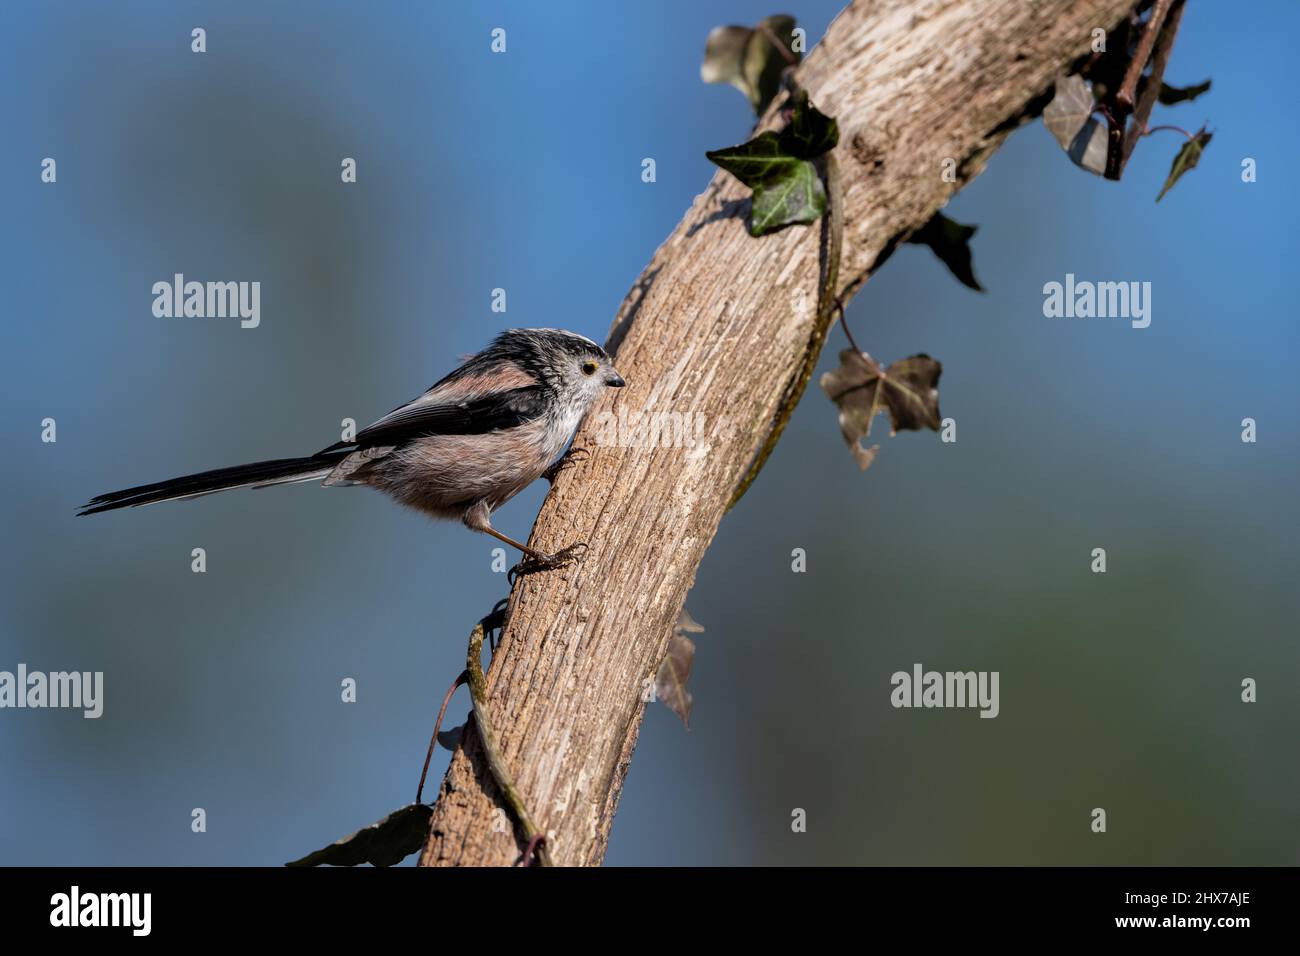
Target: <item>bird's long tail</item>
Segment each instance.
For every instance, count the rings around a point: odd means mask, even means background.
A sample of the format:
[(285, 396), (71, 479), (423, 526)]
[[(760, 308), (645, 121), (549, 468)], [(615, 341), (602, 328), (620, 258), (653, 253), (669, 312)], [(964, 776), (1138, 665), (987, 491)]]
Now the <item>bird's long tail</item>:
[(327, 476), (350, 452), (345, 450), (318, 453), (311, 457), (272, 460), (213, 470), (100, 495), (88, 502), (77, 514), (86, 515), (123, 508), (145, 505), (163, 501), (190, 498), (243, 487), (260, 487), (305, 481)]

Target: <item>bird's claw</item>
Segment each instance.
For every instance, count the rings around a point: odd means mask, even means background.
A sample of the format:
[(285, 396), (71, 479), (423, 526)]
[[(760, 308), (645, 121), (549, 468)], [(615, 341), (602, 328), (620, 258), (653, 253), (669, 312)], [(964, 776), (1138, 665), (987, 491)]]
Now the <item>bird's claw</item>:
[(504, 598), (496, 603), (490, 613), (480, 621), (488, 640), (490, 652), (495, 653), (498, 640), (503, 632), (506, 621), (506, 611), (510, 598)]
[(560, 472), (574, 464), (586, 460), (589, 456), (587, 449), (580, 447), (573, 447), (560, 459), (543, 472), (543, 476), (552, 485)]
[(580, 542), (562, 549), (552, 554), (541, 554), (537, 556), (526, 556), (508, 572), (509, 583), (513, 586), (516, 578), (537, 572), (553, 570), (580, 562), (589, 548), (587, 544)]

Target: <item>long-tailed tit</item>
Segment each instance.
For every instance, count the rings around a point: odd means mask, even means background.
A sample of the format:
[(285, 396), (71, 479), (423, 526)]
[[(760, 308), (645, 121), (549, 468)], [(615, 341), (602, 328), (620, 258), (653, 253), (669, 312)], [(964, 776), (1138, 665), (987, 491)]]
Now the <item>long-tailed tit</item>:
[(352, 441), (341, 441), (309, 457), (271, 460), (199, 473), (94, 497), (79, 513), (84, 515), (246, 487), (261, 487), (321, 479), (324, 486), (363, 484), (384, 491), (399, 502), (438, 518), (455, 518), (514, 547), (542, 566), (551, 566), (570, 556), (572, 547), (553, 555), (540, 552), (493, 529), (489, 514), (548, 471), (571, 440), (577, 426), (605, 388), (625, 385), (606, 352), (591, 340), (563, 330), (518, 328), (501, 333), (492, 343), (419, 396), (360, 431)]

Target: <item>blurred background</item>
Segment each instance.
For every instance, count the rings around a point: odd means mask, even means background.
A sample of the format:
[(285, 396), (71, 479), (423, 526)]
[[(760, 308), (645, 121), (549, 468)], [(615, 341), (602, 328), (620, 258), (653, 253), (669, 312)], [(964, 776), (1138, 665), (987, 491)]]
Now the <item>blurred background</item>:
[[(283, 864), (412, 800), (437, 702), (462, 663), (468, 626), (507, 591), (487, 538), (421, 518), (364, 489), (248, 491), (79, 520), (74, 508), (96, 493), (218, 466), (313, 451), (415, 395), (504, 326), (559, 325), (602, 339), (623, 295), (713, 172), (704, 150), (744, 141), (753, 117), (739, 92), (699, 82), (704, 37), (717, 23), (751, 24), (777, 8), (738, 0), (657, 3), (5, 3), (0, 9), (4, 338), (0, 669), (104, 671), (104, 717), (86, 721), (77, 710), (0, 710), (0, 864)], [(699, 622), (691, 730), (659, 704), (649, 709), (609, 845), (608, 864), (1295, 864), (1300, 862), (1297, 610), (1296, 177), (1300, 141), (1286, 78), (1300, 11), (1282, 0), (1239, 8), (1193, 0), (1165, 79), (1181, 86), (1213, 78), (1212, 92), (1152, 120), (1216, 131), (1200, 164), (1158, 206), (1153, 202), (1181, 140), (1166, 132), (1144, 142), (1119, 185), (1074, 169), (1039, 122), (1020, 130), (946, 213), (980, 228), (972, 244), (984, 295), (963, 288), (925, 247), (903, 246), (847, 311), (860, 344), (885, 362), (923, 350), (943, 360), (942, 411), (959, 423), (955, 445), (928, 433), (886, 438), (875, 466), (862, 475), (841, 441), (833, 407), (813, 384), (761, 478), (723, 523), (687, 603)], [(889, 676), (920, 661), (927, 669), (1000, 671), (1002, 714), (891, 708)], [(1044, 319), (1041, 286), (1070, 272), (1082, 279), (1151, 281), (1153, 323)], [(178, 272), (192, 279), (261, 281), (261, 327), (246, 331), (233, 319), (155, 319), (151, 285)], [(541, 483), (500, 512), (498, 528), (525, 537), (546, 489)], [(803, 0), (786, 7), (817, 42), (841, 3)], [(340, 183), (342, 157), (358, 160), (358, 183)], [(1108, 833), (1090, 833), (1091, 808), (1107, 809)], [(40, 183), (42, 158), (57, 159), (58, 184)], [(1092, 548), (1107, 548), (1108, 573), (1090, 573)], [(1242, 678), (1258, 680), (1258, 703), (1240, 702)], [(207, 54), (189, 51), (194, 26), (207, 29)], [(1258, 443), (1240, 441), (1242, 418), (1258, 420)], [(1242, 158), (1258, 161), (1258, 183), (1241, 183)], [(507, 29), (507, 53), (488, 51), (496, 26)], [(791, 549), (807, 550), (807, 573), (791, 573)], [(194, 547), (207, 549), (207, 573), (190, 572)], [(339, 701), (345, 677), (358, 681), (357, 703)], [(207, 833), (190, 832), (194, 807), (207, 810)], [(490, 311), (495, 287), (508, 290), (506, 314)], [(40, 442), (45, 417), (57, 420), (57, 443)], [(657, 182), (641, 182), (642, 158), (656, 159)], [(790, 832), (793, 809), (807, 811), (807, 833)], [(845, 341), (834, 331), (819, 374)]]

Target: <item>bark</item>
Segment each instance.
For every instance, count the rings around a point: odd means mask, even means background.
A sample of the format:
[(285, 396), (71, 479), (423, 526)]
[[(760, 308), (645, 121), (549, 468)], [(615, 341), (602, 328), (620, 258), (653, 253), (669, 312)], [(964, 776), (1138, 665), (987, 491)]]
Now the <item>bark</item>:
[[(608, 341), (628, 385), (590, 416), (575, 441), (590, 457), (561, 473), (534, 526), (531, 542), (548, 551), (582, 540), (591, 548), (577, 567), (522, 578), (513, 589), (502, 642), (488, 672), (489, 696), (502, 755), (557, 865), (600, 864), (646, 705), (642, 695), (662, 659), (675, 620), (732, 495), (801, 392), (824, 337), (817, 310), (823, 229), (797, 226), (756, 240), (747, 232), (748, 189), (719, 171), (654, 257), (623, 303)], [(846, 301), (903, 238), (922, 225), (976, 174), (1011, 131), (1042, 109), (1057, 74), (1088, 53), (1093, 29), (1111, 30), (1134, 6), (1133, 0), (861, 0), (842, 12), (797, 72), (817, 108), (839, 119), (841, 138), (836, 153), (843, 186), (843, 252), (836, 289)], [(501, 812), (477, 736), (467, 732), (443, 782), (421, 865), (512, 865), (523, 846)], [(610, 428), (601, 411), (686, 413), (704, 418), (704, 442), (693, 448), (601, 445)], [(449, 626), (448, 639), (469, 633), (472, 620)]]

